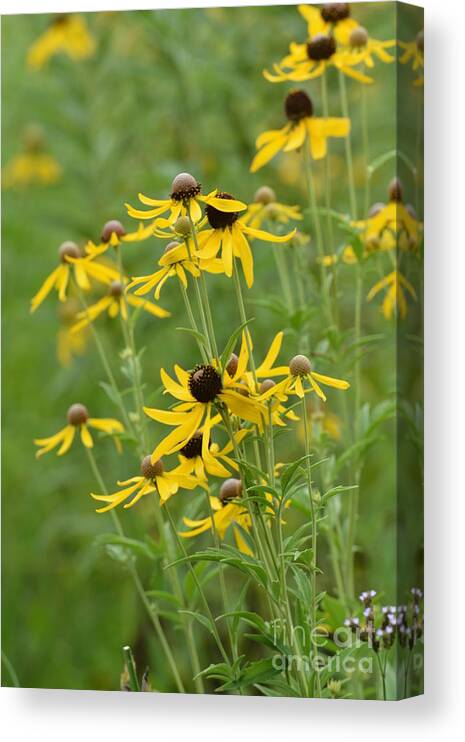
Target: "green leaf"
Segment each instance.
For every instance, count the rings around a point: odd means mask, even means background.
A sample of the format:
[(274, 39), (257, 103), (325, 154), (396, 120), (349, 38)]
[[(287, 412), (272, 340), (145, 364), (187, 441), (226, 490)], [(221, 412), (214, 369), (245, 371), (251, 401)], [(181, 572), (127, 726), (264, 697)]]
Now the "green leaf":
[(242, 331), (252, 320), (252, 318), (245, 322), (240, 325), (231, 335), (227, 342), (222, 354), (220, 358), (220, 368), (224, 371), (238, 339)]
[(150, 544), (113, 533), (104, 533), (97, 536), (94, 542), (96, 546), (117, 546), (127, 548), (136, 555), (144, 556), (152, 560), (156, 559), (159, 555)]

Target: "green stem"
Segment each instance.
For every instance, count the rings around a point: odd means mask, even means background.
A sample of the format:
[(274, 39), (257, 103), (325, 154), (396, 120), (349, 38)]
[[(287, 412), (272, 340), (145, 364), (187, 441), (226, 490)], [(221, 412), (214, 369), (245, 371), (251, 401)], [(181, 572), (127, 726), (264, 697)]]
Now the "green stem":
[[(355, 188), (352, 149), (351, 136), (350, 134), (344, 139), (348, 176), (349, 193), (350, 207), (350, 211), (352, 219), (357, 219), (357, 204)], [(341, 106), (343, 117), (350, 119), (349, 112), (349, 107), (347, 94), (346, 81), (343, 72), (339, 71), (339, 86)]]
[(137, 355), (134, 334), (134, 329), (130, 317), (130, 310), (125, 291), (125, 277), (123, 264), (121, 247), (117, 245), (116, 249), (117, 265), (120, 276), (120, 280), (122, 289), (122, 299), (125, 310), (125, 317), (120, 313), (123, 335), (130, 355), (130, 359), (132, 370), (131, 374), (135, 409), (135, 413), (139, 424), (139, 428), (140, 436), (142, 440), (143, 454), (147, 453), (147, 438), (146, 419), (143, 412), (144, 402), (142, 388), (142, 384), (139, 361)]
[[(126, 409), (122, 396), (115, 379), (102, 342), (96, 329), (93, 322), (90, 322), (89, 324), (98, 353), (103, 367), (107, 376), (109, 384), (117, 401), (119, 407), (127, 430), (134, 433), (132, 424)], [(81, 303), (85, 311), (88, 311), (88, 306), (83, 293), (76, 282), (75, 286)]]
[(173, 534), (184, 559), (186, 559), (192, 576), (207, 613), (210, 620), (212, 633), (219, 650), (225, 662), (229, 665), (230, 661), (220, 637), (216, 624), (207, 599), (196, 573), (190, 561), (187, 553), (177, 532), (175, 524), (167, 502), (165, 502), (164, 507), (166, 513), (167, 513)]
[(291, 284), (289, 274), (286, 258), (286, 254), (281, 246), (273, 244), (272, 249), (275, 262), (283, 294), (289, 313), (294, 313), (294, 307)]
[[(192, 628), (192, 619), (184, 613), (182, 619), (184, 632), (186, 637), (187, 645), (190, 656), (194, 677), (195, 688), (198, 693), (204, 693), (203, 679), (199, 675), (201, 669), (198, 655)], [(158, 493), (154, 490), (155, 513), (160, 541), (163, 547), (163, 551), (167, 554), (169, 561), (174, 561), (178, 556), (172, 552), (171, 546), (167, 541), (165, 537), (163, 516), (160, 505)], [(172, 586), (173, 592), (176, 596), (183, 610), (187, 607), (185, 602), (182, 588), (176, 567), (168, 570), (168, 575)], [(166, 559), (163, 566), (167, 565)]]
[[(136, 568), (133, 563), (129, 562), (128, 569), (139, 596), (145, 608), (154, 628), (172, 671), (178, 692), (184, 693), (185, 689), (178, 671), (177, 666), (159, 619), (158, 613), (148, 599)], [(85, 448), (91, 469), (95, 477), (99, 487), (104, 494), (108, 494), (108, 490), (104, 482), (93, 453), (92, 449)], [(117, 514), (113, 509), (110, 513), (116, 532), (123, 537), (125, 536), (124, 531)]]
[[(199, 267), (200, 273), (199, 281), (200, 285), (200, 291), (199, 296), (200, 304), (203, 308), (204, 324), (207, 335), (209, 338), (211, 354), (212, 358), (220, 359), (219, 357), (211, 311), (208, 297), (208, 293), (206, 285), (205, 278), (203, 271)], [(197, 236), (197, 229), (191, 216), (190, 209), (188, 207), (187, 212), (189, 220), (196, 253), (199, 254), (199, 248)], [(188, 239), (185, 243), (188, 244)]]
[[(196, 333), (200, 334), (193, 312), (188, 295), (187, 290), (180, 280), (179, 285), (185, 306), (187, 315), (192, 328)], [(205, 348), (202, 342), (201, 342), (197, 336), (196, 338), (199, 350), (205, 363), (208, 363), (208, 357), (206, 353)]]
[[(330, 160), (329, 147), (328, 152), (325, 158), (325, 207), (327, 211), (327, 216), (326, 221), (329, 246), (330, 255), (335, 248), (333, 220), (330, 213), (332, 197)], [(337, 278), (336, 265), (331, 263), (332, 285), (332, 294), (333, 306), (337, 325), (339, 325)], [(329, 108), (327, 84), (327, 77), (325, 73), (321, 77), (322, 100), (323, 114), (324, 118), (329, 118)]]
[(324, 304), (328, 321), (330, 325), (333, 323), (331, 305), (327, 282), (327, 276), (324, 263), (325, 253), (323, 241), (323, 234), (317, 204), (316, 195), (311, 162), (311, 156), (308, 148), (306, 145), (303, 149), (304, 155), (304, 166), (306, 183), (310, 209), (312, 214), (314, 228), (316, 235), (316, 243), (318, 255), (320, 262), (320, 275)]
[(382, 681), (382, 700), (386, 701), (387, 700), (386, 689), (386, 685), (385, 668), (383, 668), (382, 663), (380, 656), (379, 651), (375, 651), (379, 667), (381, 679)]
[(20, 686), (19, 680), (14, 668), (11, 662), (3, 650), (2, 649), (1, 654), (2, 661), (8, 672), (11, 678), (14, 687), (19, 688)]
[(123, 654), (127, 671), (129, 676), (129, 683), (131, 691), (140, 692), (140, 687), (136, 669), (135, 662), (132, 651), (130, 646), (123, 646)]
[(317, 691), (317, 696), (321, 698), (321, 687), (318, 660), (318, 644), (316, 640), (317, 618), (317, 510), (313, 494), (311, 464), (310, 453), (310, 436), (305, 396), (302, 399), (302, 415), (304, 426), (307, 479), (309, 495), (310, 506), (312, 517), (312, 544), (313, 560), (311, 582), (311, 588), (312, 596), (311, 607), (312, 645), (315, 667)]

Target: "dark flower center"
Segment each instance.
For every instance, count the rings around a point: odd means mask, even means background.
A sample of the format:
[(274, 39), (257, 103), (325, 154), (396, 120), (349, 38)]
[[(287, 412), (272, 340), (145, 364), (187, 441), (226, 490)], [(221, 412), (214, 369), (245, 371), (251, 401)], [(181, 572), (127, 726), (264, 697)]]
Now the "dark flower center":
[(77, 427), (86, 423), (89, 417), (89, 414), (87, 409), (84, 405), (79, 403), (75, 403), (69, 408), (67, 413), (67, 417), (69, 424)]
[[(225, 229), (235, 223), (239, 216), (239, 212), (223, 212), (208, 204), (207, 203), (205, 210), (209, 224), (214, 229)], [(232, 195), (226, 192), (217, 192), (216, 197), (220, 199), (231, 200), (235, 199)]]
[(315, 61), (328, 60), (336, 53), (336, 43), (334, 37), (322, 34), (316, 34), (311, 41), (307, 42), (307, 55), (310, 60)]
[(199, 195), (201, 191), (201, 186), (191, 174), (187, 173), (180, 173), (173, 179), (172, 186), (171, 199), (178, 201), (185, 201)]
[(76, 258), (80, 258), (82, 255), (81, 251), (78, 245), (71, 241), (66, 241), (60, 246), (58, 252), (60, 261), (64, 263), (67, 262), (66, 258), (69, 257)]
[(202, 451), (202, 447), (203, 435), (200, 431), (196, 431), (191, 439), (180, 449), (180, 453), (190, 460), (198, 456), (201, 456)]
[(123, 292), (122, 282), (115, 280), (111, 282), (109, 289), (109, 294), (113, 297), (117, 298), (121, 296)]
[(294, 91), (291, 91), (287, 96), (285, 100), (285, 114), (290, 121), (298, 121), (303, 118), (312, 116), (313, 112), (313, 105), (311, 100), (307, 93), (301, 90)]
[(158, 459), (155, 463), (152, 464), (150, 455), (148, 455), (143, 458), (140, 468), (141, 474), (145, 479), (153, 480), (158, 476), (162, 475), (164, 471), (164, 467), (162, 459)]
[(350, 16), (350, 8), (349, 3), (327, 3), (323, 5), (321, 12), (322, 19), (329, 23), (336, 23), (345, 19)]
[(221, 377), (213, 366), (207, 365), (197, 365), (190, 374), (188, 383), (190, 392), (195, 399), (202, 403), (212, 402), (222, 390), (222, 384)]

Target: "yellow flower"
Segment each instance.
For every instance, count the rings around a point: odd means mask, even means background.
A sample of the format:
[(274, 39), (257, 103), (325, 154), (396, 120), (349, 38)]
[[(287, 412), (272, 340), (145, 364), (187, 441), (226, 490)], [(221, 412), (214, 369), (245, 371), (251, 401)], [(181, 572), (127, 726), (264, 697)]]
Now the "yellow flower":
[[(325, 73), (329, 67), (334, 67), (344, 74), (366, 84), (372, 83), (373, 79), (354, 68), (361, 60), (351, 54), (349, 47), (350, 34), (360, 25), (355, 21), (347, 17), (325, 21), (317, 9), (307, 6), (300, 6), (299, 9), (308, 22), (308, 40), (304, 43), (291, 42), (289, 49), (289, 54), (284, 57), (279, 64), (273, 64), (274, 74), (264, 70), (263, 74), (269, 82), (277, 83), (285, 81), (301, 82), (319, 77)], [(346, 6), (348, 12), (349, 4), (332, 4)], [(335, 30), (333, 27), (336, 22)]]
[(71, 298), (64, 303), (59, 305), (59, 317), (61, 325), (57, 333), (57, 338), (56, 349), (58, 361), (63, 367), (67, 368), (71, 366), (74, 356), (80, 355), (84, 353), (87, 345), (88, 337), (88, 332), (85, 328), (79, 332), (72, 332), (71, 328), (72, 324), (76, 321), (79, 307), (75, 299)]
[(285, 224), (292, 220), (302, 220), (303, 217), (298, 206), (288, 206), (277, 202), (275, 191), (267, 186), (262, 186), (255, 192), (254, 203), (248, 205), (247, 210), (240, 218), (240, 222), (258, 230), (264, 222), (270, 221)]
[(71, 275), (73, 275), (78, 286), (83, 290), (90, 289), (91, 279), (109, 286), (112, 281), (118, 280), (119, 274), (117, 270), (110, 265), (97, 262), (92, 257), (82, 258), (81, 250), (75, 242), (67, 241), (60, 246), (58, 253), (60, 263), (46, 279), (31, 301), (31, 313), (36, 310), (54, 288), (58, 292), (59, 301), (64, 302), (67, 298), (67, 291)]
[(141, 462), (141, 474), (117, 483), (124, 489), (109, 495), (98, 495), (90, 493), (94, 499), (108, 504), (97, 509), (96, 513), (104, 513), (116, 507), (127, 500), (124, 505), (125, 509), (133, 507), (143, 496), (156, 491), (159, 495), (162, 504), (166, 502), (171, 496), (177, 493), (180, 488), (190, 490), (203, 485), (196, 477), (186, 474), (181, 465), (170, 471), (166, 471), (162, 459), (151, 464), (151, 458), (148, 454)]
[(79, 15), (71, 14), (57, 16), (52, 22), (49, 27), (34, 43), (29, 50), (26, 63), (32, 68), (41, 69), (50, 58), (56, 54), (62, 53), (66, 54), (75, 62), (92, 56), (95, 51), (95, 43), (87, 28), (84, 18)]
[(343, 390), (349, 389), (350, 385), (347, 381), (323, 375), (312, 370), (311, 363), (306, 356), (298, 355), (291, 359), (289, 366), (273, 367), (281, 348), (283, 337), (283, 332), (279, 332), (275, 337), (264, 360), (256, 370), (257, 378), (272, 378), (278, 376), (285, 376), (285, 379), (279, 382), (274, 389), (275, 394), (283, 393), (285, 394), (294, 393), (302, 399), (304, 395), (303, 379), (310, 383), (310, 391), (314, 390), (319, 398), (326, 402), (326, 397), (318, 383)]
[(129, 215), (135, 218), (144, 220), (155, 219), (168, 211), (171, 212), (166, 224), (173, 224), (179, 217), (189, 216), (195, 224), (202, 218), (201, 204), (209, 205), (221, 211), (228, 212), (238, 212), (246, 209), (246, 205), (239, 201), (234, 200), (226, 202), (217, 197), (217, 189), (205, 196), (201, 194), (201, 186), (193, 176), (188, 173), (181, 173), (176, 176), (172, 184), (170, 199), (154, 199), (139, 193), (139, 200), (145, 205), (153, 207), (147, 211), (136, 209), (130, 205), (125, 204)]
[(350, 130), (350, 120), (346, 118), (316, 118), (313, 114), (313, 104), (308, 95), (302, 90), (297, 90), (289, 93), (285, 101), (285, 112), (289, 122), (281, 129), (263, 132), (256, 140), (256, 147), (258, 151), (250, 167), (250, 172), (255, 172), (269, 162), (280, 151), (289, 152), (301, 148), (307, 141), (311, 156), (315, 159), (325, 158), (327, 151), (327, 138), (332, 137), (348, 137)]
[(212, 259), (206, 260), (197, 260), (192, 254), (192, 250), (188, 251), (186, 244), (173, 241), (166, 246), (165, 251), (158, 263), (160, 270), (145, 276), (134, 277), (129, 284), (128, 289), (138, 286), (140, 287), (133, 293), (139, 297), (153, 290), (155, 297), (158, 301), (163, 284), (171, 277), (177, 277), (181, 284), (187, 289), (187, 273), (198, 279), (202, 270), (212, 273), (221, 273), (223, 268), (221, 261)]
[(243, 553), (251, 556), (252, 552), (241, 533), (240, 528), (249, 533), (251, 525), (250, 515), (246, 509), (235, 501), (241, 497), (242, 485), (239, 479), (229, 479), (224, 482), (220, 491), (220, 497), (210, 497), (210, 502), (214, 517), (209, 516), (199, 520), (193, 520), (186, 517), (183, 518), (184, 524), (192, 530), (178, 532), (182, 538), (192, 538), (209, 530), (216, 531), (220, 539), (224, 541), (228, 528), (232, 527), (237, 547)]
[[(238, 258), (241, 263), (247, 285), (249, 289), (253, 284), (254, 277), (252, 252), (246, 236), (275, 243), (286, 242), (294, 236), (295, 230), (288, 234), (281, 236), (273, 235), (265, 231), (252, 228), (239, 219), (240, 213), (220, 210), (210, 204), (206, 208), (206, 215), (211, 229), (202, 230), (198, 235), (199, 259), (206, 261), (214, 259), (221, 249), (221, 256), (224, 272), (228, 277), (232, 277), (234, 257)], [(217, 195), (217, 201), (237, 203), (230, 194), (222, 192)]]
[(388, 320), (394, 317), (397, 311), (402, 320), (406, 317), (408, 310), (406, 293), (410, 294), (413, 300), (417, 302), (417, 296), (413, 286), (398, 270), (394, 270), (382, 279), (377, 282), (370, 290), (367, 296), (367, 300), (370, 301), (382, 290), (387, 289), (382, 306), (383, 316)]
[(418, 246), (422, 231), (422, 225), (417, 219), (413, 207), (403, 204), (403, 189), (399, 180), (395, 177), (388, 186), (389, 200), (388, 204), (378, 203), (373, 206), (367, 219), (363, 221), (356, 221), (351, 224), (363, 231), (363, 238), (368, 250), (375, 249), (387, 250), (396, 248), (416, 250)]
[(396, 40), (390, 40), (382, 41), (370, 37), (366, 29), (362, 26), (358, 26), (351, 31), (349, 38), (349, 45), (353, 61), (357, 64), (362, 63), (372, 69), (375, 65), (375, 58), (384, 63), (391, 63), (395, 61), (395, 57), (387, 52), (386, 50), (396, 46)]
[(170, 313), (157, 305), (147, 300), (143, 300), (137, 297), (123, 294), (123, 287), (120, 280), (114, 280), (110, 285), (108, 294), (86, 309), (77, 315), (77, 321), (72, 328), (72, 333), (78, 333), (106, 311), (110, 318), (116, 318), (120, 312), (123, 319), (127, 321), (127, 303), (138, 310), (140, 308), (158, 318), (164, 318), (170, 316)]
[(419, 75), (414, 82), (414, 86), (423, 86), (424, 82), (424, 77), (422, 73), (424, 66), (424, 32), (423, 30), (418, 33), (415, 41), (409, 42), (405, 42), (399, 41), (400, 48), (404, 50), (398, 61), (402, 64), (407, 64), (411, 62), (413, 71), (419, 73)]
[[(238, 470), (238, 465), (228, 456), (234, 451), (234, 445), (232, 441), (228, 441), (226, 445), (220, 448), (218, 444), (210, 441), (208, 445), (209, 449), (209, 456), (205, 462), (202, 457), (203, 437), (203, 429), (199, 429), (179, 452), (178, 459), (183, 470), (189, 473), (195, 473), (198, 479), (205, 480), (207, 473), (213, 476), (224, 477), (229, 477), (231, 473), (231, 469)], [(248, 433), (248, 429), (243, 429), (235, 433), (235, 440), (238, 445)], [(219, 421), (220, 416), (211, 420), (211, 427)]]
[(93, 257), (103, 254), (111, 247), (117, 247), (122, 243), (129, 242), (131, 243), (145, 240), (153, 235), (153, 229), (151, 225), (145, 227), (140, 223), (137, 230), (131, 233), (127, 233), (121, 222), (117, 220), (108, 220), (105, 224), (102, 230), (100, 245), (97, 245), (91, 241), (86, 244), (85, 249), (86, 253)]
[(176, 364), (175, 369), (177, 381), (173, 380), (162, 368), (160, 373), (165, 393), (171, 394), (178, 402), (174, 409), (167, 411), (144, 407), (144, 412), (151, 418), (160, 423), (175, 427), (157, 447), (152, 454), (152, 460), (156, 460), (164, 455), (176, 452), (183, 448), (203, 425), (202, 456), (204, 463), (211, 462), (212, 456), (209, 449), (210, 431), (213, 425), (212, 416), (213, 407), (226, 407), (233, 414), (244, 420), (254, 423), (261, 427), (265, 408), (260, 402), (242, 394), (243, 386), (241, 380), (246, 371), (249, 358), (246, 339), (243, 332), (241, 349), (235, 373), (219, 370), (216, 360), (209, 364), (196, 365), (191, 371), (186, 371)]
[[(105, 433), (111, 436), (118, 434), (124, 431), (123, 425), (117, 420), (109, 418), (90, 418), (87, 409), (84, 405), (78, 403), (71, 406), (67, 413), (68, 424), (54, 435), (47, 438), (35, 439), (33, 443), (41, 448), (36, 453), (37, 459), (60, 445), (57, 455), (60, 456), (66, 453), (70, 448), (74, 440), (76, 431), (79, 430), (81, 441), (86, 448), (93, 448), (93, 440), (88, 426), (97, 430)], [(120, 443), (116, 438), (114, 443)]]
[(52, 155), (45, 152), (27, 152), (14, 156), (10, 162), (6, 164), (2, 172), (2, 185), (5, 189), (16, 188), (14, 187), (22, 188), (32, 184), (47, 185), (53, 184), (59, 180), (62, 174), (62, 168)]
[(354, 29), (358, 27), (357, 21), (350, 17), (350, 3), (325, 3), (321, 9), (317, 9), (315, 6), (303, 5), (298, 5), (298, 11), (307, 23), (308, 31), (308, 36), (311, 38), (318, 34), (333, 34), (338, 42), (343, 45), (348, 46), (350, 35)]

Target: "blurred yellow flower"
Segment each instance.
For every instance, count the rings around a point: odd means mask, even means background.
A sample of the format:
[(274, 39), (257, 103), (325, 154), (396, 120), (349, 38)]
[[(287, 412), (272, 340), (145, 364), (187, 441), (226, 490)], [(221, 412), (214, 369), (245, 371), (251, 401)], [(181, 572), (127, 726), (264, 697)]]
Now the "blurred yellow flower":
[(367, 296), (367, 300), (371, 301), (377, 294), (386, 289), (386, 293), (382, 305), (382, 311), (385, 319), (389, 320), (398, 314), (402, 320), (407, 316), (408, 310), (407, 298), (406, 294), (409, 294), (414, 301), (417, 301), (417, 295), (412, 283), (396, 269), (380, 280), (371, 288)]
[(358, 26), (350, 33), (349, 40), (349, 45), (354, 63), (357, 64), (363, 63), (369, 68), (375, 67), (375, 58), (384, 63), (391, 63), (395, 61), (395, 57), (385, 50), (395, 47), (397, 43), (396, 40), (390, 40), (382, 41), (370, 37), (366, 29), (362, 26)]
[(159, 495), (162, 504), (165, 502), (181, 488), (191, 490), (200, 485), (205, 486), (203, 482), (199, 482), (198, 478), (186, 473), (181, 465), (170, 471), (166, 471), (162, 459), (151, 464), (151, 458), (148, 454), (141, 462), (141, 474), (117, 483), (124, 488), (115, 493), (107, 495), (99, 495), (91, 493), (91, 497), (98, 501), (109, 503), (97, 509), (96, 513), (104, 513), (116, 507), (127, 500), (124, 505), (125, 509), (133, 507), (142, 497), (156, 491)]
[[(36, 453), (36, 457), (38, 458), (59, 446), (57, 453), (58, 457), (64, 454), (70, 449), (75, 437), (76, 431), (79, 431), (82, 444), (87, 448), (93, 448), (93, 439), (89, 430), (89, 426), (110, 436), (124, 432), (124, 426), (117, 420), (109, 418), (90, 418), (87, 409), (84, 405), (78, 403), (72, 405), (68, 410), (67, 414), (68, 424), (62, 429), (52, 436), (45, 438), (35, 439), (33, 443), (41, 448)], [(115, 444), (120, 442), (115, 439)]]
[(27, 65), (35, 69), (41, 69), (51, 57), (57, 54), (66, 54), (74, 61), (79, 61), (93, 55), (95, 51), (95, 42), (88, 30), (85, 20), (81, 15), (73, 14), (58, 15), (50, 24), (48, 28), (30, 47), (27, 57)]
[(127, 304), (137, 309), (141, 309), (159, 318), (165, 318), (171, 315), (170, 313), (152, 302), (130, 295), (125, 295), (121, 281), (115, 280), (110, 285), (108, 294), (89, 307), (82, 311), (77, 316), (77, 321), (72, 328), (72, 333), (78, 333), (105, 312), (107, 312), (110, 318), (114, 318), (121, 314), (123, 320), (127, 321)]
[(2, 187), (6, 189), (16, 188), (14, 187), (22, 188), (33, 184), (44, 185), (49, 185), (58, 181), (63, 173), (60, 165), (52, 155), (45, 152), (26, 152), (14, 156), (4, 167), (2, 173)]
[(75, 356), (84, 354), (86, 348), (88, 339), (88, 332), (85, 327), (79, 332), (72, 332), (71, 328), (77, 317), (79, 310), (79, 306), (77, 302), (74, 298), (70, 298), (63, 304), (59, 304), (59, 318), (61, 326), (59, 328), (57, 334), (56, 346), (57, 358), (61, 366), (69, 369)]
[(418, 74), (418, 77), (414, 80), (414, 85), (420, 87), (424, 85), (424, 77), (422, 73), (424, 66), (424, 32), (423, 30), (418, 33), (415, 41), (407, 42), (399, 41), (399, 45), (403, 52), (399, 59), (400, 64), (405, 64), (412, 63), (412, 70)]
[(264, 222), (276, 222), (282, 224), (286, 224), (290, 221), (302, 220), (303, 217), (299, 206), (289, 206), (277, 202), (276, 195), (273, 189), (266, 186), (262, 186), (256, 191), (253, 203), (248, 205), (247, 210), (240, 218), (241, 222), (254, 228), (260, 228)]
[(366, 220), (352, 222), (352, 225), (363, 231), (363, 238), (368, 251), (373, 249), (380, 250), (388, 250), (397, 248), (417, 250), (422, 233), (423, 225), (418, 221), (413, 207), (403, 203), (403, 188), (398, 178), (394, 178), (388, 188), (389, 200), (388, 204), (378, 203), (373, 205)]
[(332, 137), (348, 137), (350, 130), (350, 120), (346, 118), (316, 118), (313, 114), (313, 104), (308, 95), (302, 90), (297, 90), (289, 93), (285, 101), (285, 112), (289, 122), (282, 129), (265, 131), (256, 139), (256, 147), (258, 151), (251, 164), (250, 171), (255, 172), (265, 165), (280, 151), (289, 152), (300, 148), (307, 142), (311, 156), (315, 159), (325, 158), (327, 151), (327, 138)]
[(351, 18), (350, 3), (325, 3), (320, 10), (312, 5), (299, 5), (297, 9), (307, 23), (308, 33), (309, 39), (318, 34), (322, 34), (326, 35), (333, 34), (336, 40), (343, 45), (348, 45), (351, 32), (359, 25), (355, 19)]

